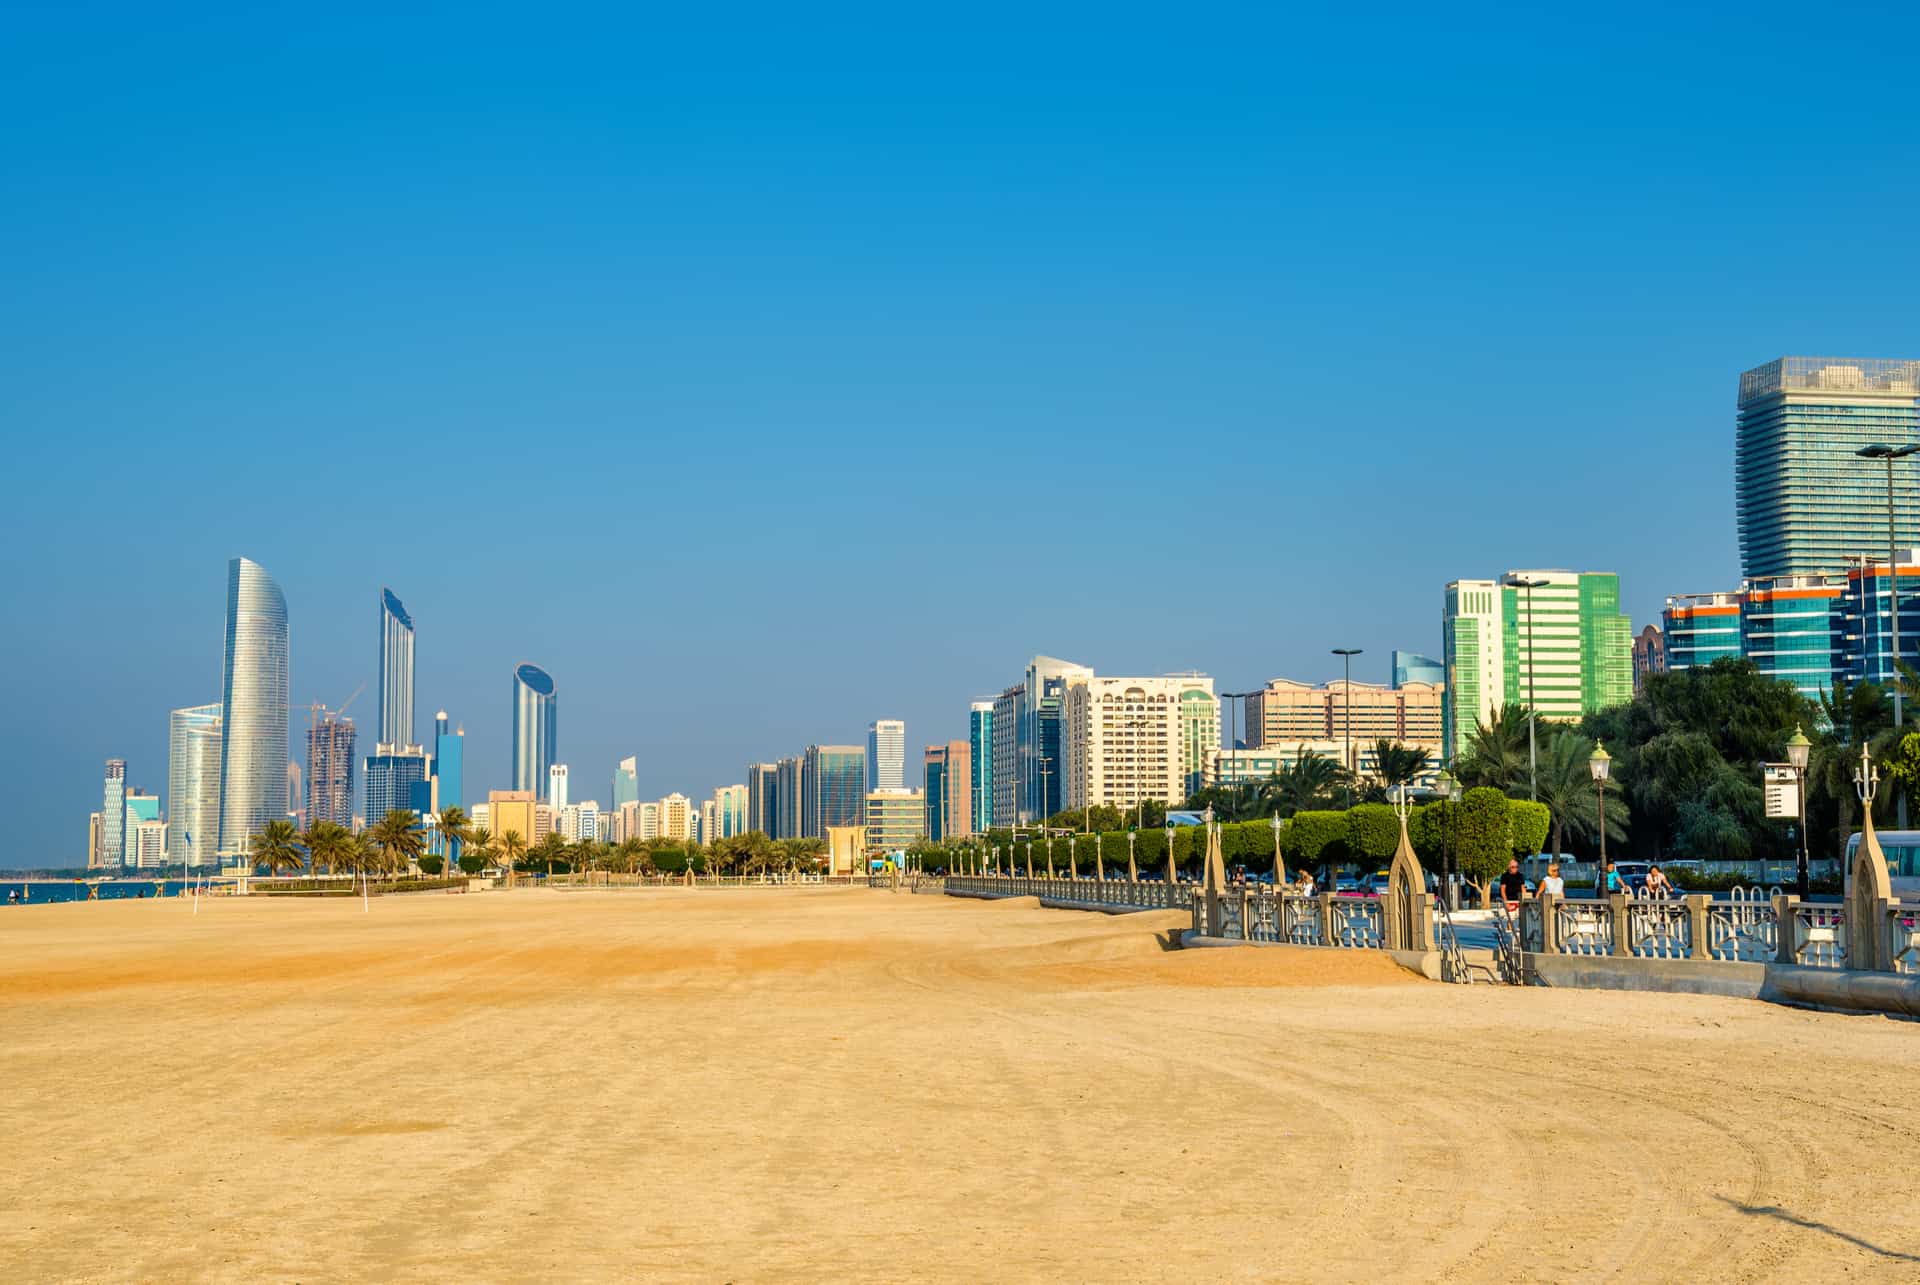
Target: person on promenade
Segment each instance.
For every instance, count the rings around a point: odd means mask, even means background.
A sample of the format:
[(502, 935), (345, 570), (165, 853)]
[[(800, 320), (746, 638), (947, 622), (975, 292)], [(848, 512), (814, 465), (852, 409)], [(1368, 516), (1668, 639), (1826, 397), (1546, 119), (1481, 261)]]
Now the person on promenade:
[(1300, 879), (1298, 887), (1298, 895), (1305, 896), (1313, 896), (1315, 889), (1314, 877), (1310, 871), (1303, 868), (1300, 872)]
[(1658, 865), (1651, 865), (1645, 883), (1645, 895), (1650, 898), (1664, 898), (1670, 895), (1672, 885)]
[(1510, 860), (1507, 870), (1501, 876), (1499, 880), (1500, 893), (1509, 915), (1518, 913), (1519, 905), (1525, 894), (1526, 882), (1517, 860)]
[(1565, 898), (1565, 884), (1560, 872), (1561, 868), (1557, 863), (1550, 863), (1545, 876), (1540, 884), (1539, 893), (1542, 897), (1549, 896)]
[(1604, 891), (1609, 896), (1627, 891), (1622, 882), (1614, 862), (1610, 861), (1605, 865), (1604, 882)]

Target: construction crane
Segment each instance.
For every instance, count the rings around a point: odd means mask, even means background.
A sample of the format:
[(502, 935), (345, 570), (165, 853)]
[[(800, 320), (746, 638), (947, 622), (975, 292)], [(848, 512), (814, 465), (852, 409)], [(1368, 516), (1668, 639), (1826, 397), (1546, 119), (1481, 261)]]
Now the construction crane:
[[(364, 680), (355, 690), (337, 709), (330, 711), (333, 717), (337, 719), (344, 716), (346, 710), (359, 695), (363, 693), (366, 685)], [(318, 723), (320, 714), (329, 712), (328, 707), (318, 701), (309, 705), (310, 721), (310, 726)]]

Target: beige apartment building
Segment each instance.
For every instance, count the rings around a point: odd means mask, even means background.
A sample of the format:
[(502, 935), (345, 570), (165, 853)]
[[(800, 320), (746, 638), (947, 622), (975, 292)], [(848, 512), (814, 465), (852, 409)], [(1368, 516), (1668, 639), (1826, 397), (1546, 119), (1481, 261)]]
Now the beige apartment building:
[(538, 842), (536, 830), (538, 820), (537, 813), (545, 807), (538, 802), (536, 792), (529, 790), (491, 790), (488, 795), (487, 818), (496, 847), (501, 839), (510, 831), (518, 835), (528, 847)]
[(1184, 801), (1196, 788), (1220, 734), (1220, 712), (1211, 677), (1197, 674), (1150, 677), (1105, 677), (1094, 675), (1066, 687), (1060, 751), (1064, 760), (1064, 806), (1068, 811), (1103, 805), (1124, 809), (1149, 800), (1175, 805)]
[(1368, 747), (1381, 738), (1409, 747), (1427, 750), (1436, 766), (1440, 761), (1443, 747), (1443, 686), (1412, 681), (1397, 688), (1340, 679), (1316, 686), (1285, 679), (1274, 679), (1247, 701), (1247, 749), (1252, 750), (1296, 745), (1302, 742), (1340, 742), (1343, 751), (1349, 735), (1358, 754), (1362, 742)]
[(691, 803), (688, 796), (675, 792), (660, 800), (658, 806), (658, 835), (663, 838), (685, 841), (691, 838), (694, 824)]

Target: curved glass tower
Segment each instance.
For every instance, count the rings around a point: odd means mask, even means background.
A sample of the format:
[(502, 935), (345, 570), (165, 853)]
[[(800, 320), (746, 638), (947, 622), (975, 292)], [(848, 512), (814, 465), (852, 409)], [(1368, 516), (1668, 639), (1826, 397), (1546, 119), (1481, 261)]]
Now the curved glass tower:
[(414, 623), (401, 602), (391, 589), (382, 587), (380, 610), (380, 644), (377, 745), (410, 746), (414, 744)]
[(225, 856), (246, 852), (248, 843), (269, 821), (286, 817), (288, 801), (289, 725), (289, 633), (285, 599), (279, 586), (259, 565), (244, 557), (229, 562), (223, 695), (218, 854)]
[(536, 665), (522, 662), (514, 672), (512, 686), (511, 789), (533, 791), (538, 797), (545, 797), (549, 772), (556, 754), (557, 730), (555, 685), (550, 675)]
[(170, 742), (167, 859), (170, 864), (198, 866), (212, 864), (219, 825), (219, 796), (222, 726), (222, 706), (215, 704), (172, 710), (170, 718)]

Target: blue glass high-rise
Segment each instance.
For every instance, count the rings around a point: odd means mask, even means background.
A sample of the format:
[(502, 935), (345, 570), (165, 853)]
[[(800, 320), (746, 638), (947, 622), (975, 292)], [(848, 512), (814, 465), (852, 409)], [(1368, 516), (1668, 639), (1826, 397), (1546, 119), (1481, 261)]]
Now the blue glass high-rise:
[(448, 716), (444, 710), (436, 715), (436, 731), (433, 758), (433, 772), (435, 780), (434, 806), (438, 811), (457, 806), (464, 809), (463, 766), (464, 734), (460, 729), (449, 730)]
[(172, 710), (169, 730), (168, 863), (197, 867), (213, 863), (219, 824), (219, 797), (222, 708), (216, 704)]
[(986, 834), (994, 823), (993, 725), (994, 705), (992, 701), (976, 701), (971, 703), (969, 714), (969, 735), (971, 800), (973, 829), (976, 834)]
[(413, 620), (391, 588), (381, 590), (377, 745), (404, 747), (414, 744), (414, 656), (415, 630)]
[(221, 755), (220, 820), (217, 851), (221, 856), (240, 855), (269, 821), (287, 818), (288, 808), (289, 629), (286, 603), (279, 585), (257, 564), (242, 556), (230, 560), (227, 596)]
[(512, 684), (510, 781), (513, 790), (529, 790), (544, 798), (548, 788), (548, 775), (557, 753), (557, 701), (554, 681), (546, 671), (530, 663), (523, 663), (515, 668)]

